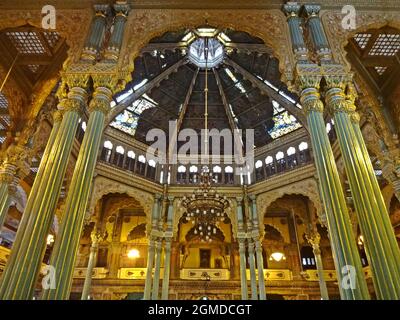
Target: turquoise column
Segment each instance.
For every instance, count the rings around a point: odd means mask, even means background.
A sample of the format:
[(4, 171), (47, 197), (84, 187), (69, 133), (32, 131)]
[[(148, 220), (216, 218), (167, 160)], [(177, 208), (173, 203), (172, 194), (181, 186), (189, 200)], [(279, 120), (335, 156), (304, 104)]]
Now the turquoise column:
[(120, 49), (122, 44), (125, 26), (126, 24), (127, 18), (130, 8), (128, 4), (120, 4), (116, 3), (118, 4), (114, 4), (114, 9), (116, 12), (114, 23), (114, 27), (107, 49), (105, 54), (105, 58), (109, 60), (117, 61), (119, 56)]
[(46, 246), (46, 239), (53, 221), (54, 212), (60, 192), (76, 131), (81, 111), (86, 102), (86, 91), (81, 88), (87, 84), (88, 78), (81, 76), (77, 78), (70, 75), (67, 82), (71, 84), (68, 99), (63, 107), (64, 115), (48, 156), (43, 159), (26, 205), (21, 225), (17, 232), (15, 243), (3, 275), (0, 291), (0, 299), (32, 299), (35, 286), (37, 280)]
[(158, 239), (155, 243), (156, 252), (155, 257), (155, 268), (153, 281), (152, 292), (152, 300), (159, 300), (159, 291), (160, 271), (161, 264), (162, 244), (162, 239)]
[(241, 296), (242, 300), (248, 300), (247, 274), (246, 273), (246, 257), (245, 236), (243, 218), (243, 209), (242, 205), (243, 197), (236, 197), (237, 206), (237, 210), (236, 215), (237, 213), (238, 233), (239, 250), (240, 266), (240, 270), (241, 292)]
[(151, 295), (152, 283), (153, 273), (152, 275), (154, 265), (155, 253), (155, 243), (156, 237), (152, 234), (158, 229), (158, 223), (160, 210), (159, 203), (161, 195), (157, 194), (155, 196), (152, 213), (152, 219), (151, 223), (152, 225), (150, 233), (149, 246), (148, 250), (147, 267), (145, 284), (144, 295), (144, 300), (151, 300)]
[(243, 239), (238, 239), (239, 243), (239, 247), (240, 265), (240, 269), (241, 289), (241, 299), (244, 300), (248, 300), (247, 276), (246, 273), (246, 259), (245, 252), (246, 254), (245, 244), (245, 240)]
[(262, 251), (261, 241), (258, 239), (256, 239), (255, 244), (256, 257), (258, 273), (259, 296), (259, 300), (266, 300), (265, 284), (264, 271), (264, 265)]
[(97, 4), (99, 5), (94, 5), (95, 15), (92, 21), (90, 28), (89, 33), (86, 39), (84, 47), (82, 54), (82, 59), (91, 61), (95, 60), (97, 55), (100, 51), (104, 38), (105, 31), (106, 27), (106, 18), (109, 11), (109, 5), (101, 5)]
[(82, 229), (88, 200), (102, 135), (102, 130), (106, 115), (109, 111), (112, 92), (109, 88), (102, 86), (96, 86), (97, 82), (104, 84), (106, 79), (100, 78), (94, 78), (95, 86), (95, 91), (89, 106), (90, 115), (85, 133), (80, 149), (72, 179), (65, 205), (65, 211), (55, 243), (50, 263), (55, 269), (56, 285), (55, 289), (44, 290), (42, 297), (45, 300), (64, 300), (69, 298), (70, 290), (72, 284), (73, 272)]
[(326, 76), (328, 87), (326, 94), (327, 104), (334, 116), (336, 131), (348, 178), (361, 231), (364, 237), (365, 246), (370, 262), (376, 294), (379, 299), (387, 299), (400, 300), (400, 252), (379, 185), (377, 180), (358, 123), (358, 117), (355, 113), (355, 105), (347, 102), (344, 91), (345, 85), (338, 76)]
[(165, 250), (164, 269), (161, 299), (164, 300), (168, 300), (169, 294), (169, 283), (170, 275), (171, 249), (171, 245), (173, 233), (173, 226), (174, 214), (173, 205), (174, 197), (168, 197), (169, 203), (167, 218), (167, 228), (165, 234)]
[(308, 50), (303, 37), (302, 28), (302, 23), (299, 14), (301, 6), (295, 2), (289, 2), (283, 6), (283, 10), (287, 16), (287, 20), (289, 28), (293, 50), (298, 60), (303, 61), (308, 59)]
[(251, 293), (251, 298), (252, 300), (256, 300), (258, 299), (257, 290), (256, 273), (255, 266), (255, 254), (254, 242), (250, 241), (248, 241), (248, 254), (250, 273)]
[(369, 294), (353, 232), (347, 207), (335, 161), (326, 131), (323, 116), (323, 104), (320, 98), (319, 89), (319, 85), (321, 78), (321, 70), (319, 66), (311, 65), (297, 65), (298, 80), (301, 90), (301, 102), (303, 109), (306, 114), (309, 128), (319, 182), (320, 192), (325, 209), (328, 227), (335, 264), (341, 297), (346, 300), (365, 299), (369, 299)]
[(326, 36), (319, 16), (319, 12), (321, 8), (319, 5), (304, 5), (305, 11), (308, 17), (307, 25), (308, 25), (311, 35), (312, 40), (317, 53), (322, 61), (320, 62), (328, 61), (332, 60), (331, 52), (328, 41)]
[(155, 240), (150, 238), (149, 243), (147, 264), (147, 267), (146, 276), (144, 294), (144, 300), (150, 300), (151, 298), (152, 278), (152, 274), (154, 262), (155, 254)]

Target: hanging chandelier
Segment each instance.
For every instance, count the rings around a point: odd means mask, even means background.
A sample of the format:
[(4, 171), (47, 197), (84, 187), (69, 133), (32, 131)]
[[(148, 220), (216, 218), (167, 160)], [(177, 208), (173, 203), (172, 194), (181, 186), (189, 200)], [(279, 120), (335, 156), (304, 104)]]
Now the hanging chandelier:
[(229, 202), (225, 196), (222, 197), (212, 185), (213, 178), (207, 166), (203, 166), (200, 175), (200, 185), (198, 189), (194, 190), (190, 196), (184, 196), (181, 202), (182, 207), (186, 210), (185, 217), (187, 222), (191, 222), (194, 226), (194, 234), (199, 236), (201, 241), (205, 241), (212, 242), (212, 236), (217, 234), (218, 224), (227, 218), (226, 211), (229, 207)]
[[(226, 211), (229, 207), (229, 202), (225, 196), (223, 197), (217, 192), (216, 188), (212, 187), (213, 177), (207, 165), (204, 165), (201, 170), (199, 180), (199, 188), (193, 191), (193, 193), (189, 196), (184, 196), (181, 202), (182, 207), (186, 210), (184, 217), (186, 218), (186, 222), (191, 222), (194, 226), (194, 234), (198, 236), (202, 242), (211, 242), (213, 236), (217, 235), (217, 230), (219, 223), (224, 221), (227, 218)], [(209, 39), (205, 38), (204, 50), (205, 64), (205, 86), (204, 90), (205, 98), (205, 112), (204, 116), (205, 122), (205, 146), (204, 150), (208, 155), (208, 136), (207, 132), (208, 128), (208, 49)]]

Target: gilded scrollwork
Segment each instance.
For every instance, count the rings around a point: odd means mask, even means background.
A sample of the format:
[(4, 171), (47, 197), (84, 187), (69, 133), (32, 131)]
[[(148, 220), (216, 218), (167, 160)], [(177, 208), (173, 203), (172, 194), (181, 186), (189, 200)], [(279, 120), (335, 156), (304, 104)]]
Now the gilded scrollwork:
[(263, 220), (264, 216), (267, 211), (268, 207), (276, 200), (286, 195), (295, 194), (303, 195), (307, 197), (311, 200), (315, 207), (317, 211), (318, 217), (323, 213), (322, 204), (319, 195), (318, 187), (316, 181), (313, 179), (308, 179), (301, 181), (261, 194), (257, 196), (257, 202), (259, 225), (263, 226)]
[(95, 206), (98, 201), (104, 196), (111, 193), (119, 193), (126, 194), (136, 199), (140, 204), (143, 208), (146, 215), (147, 224), (150, 225), (151, 221), (151, 214), (154, 198), (151, 194), (143, 191), (114, 181), (101, 176), (94, 178), (92, 196), (90, 202), (88, 206), (88, 211), (90, 215), (93, 215), (95, 211)]

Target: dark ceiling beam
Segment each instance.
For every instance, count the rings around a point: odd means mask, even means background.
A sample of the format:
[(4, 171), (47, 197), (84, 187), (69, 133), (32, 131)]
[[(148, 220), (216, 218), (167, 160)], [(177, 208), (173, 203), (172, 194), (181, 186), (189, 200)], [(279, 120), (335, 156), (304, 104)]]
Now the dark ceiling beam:
[(138, 89), (133, 93), (124, 99), (117, 105), (111, 110), (105, 122), (104, 128), (108, 126), (113, 120), (116, 116), (138, 99), (144, 94), (148, 92), (155, 87), (160, 85), (161, 82), (174, 72), (176, 72), (179, 67), (187, 63), (187, 59), (183, 58), (165, 70), (160, 74), (144, 85)]
[[(177, 136), (181, 129), (188, 107), (193, 90), (194, 87), (199, 73), (199, 68), (197, 68), (197, 69), (193, 74), (193, 76), (183, 103), (178, 119), (177, 118), (176, 132), (173, 133), (173, 137)], [(171, 160), (171, 152), (174, 152), (175, 146), (177, 139), (172, 139), (172, 143), (169, 147), (169, 154)]]
[(222, 86), (220, 78), (217, 71), (216, 72), (215, 68), (212, 69), (216, 80), (220, 95), (222, 100), (226, 115), (228, 119), (232, 132), (236, 132), (234, 131), (239, 129), (238, 128), (235, 122), (231, 111), (230, 110), (228, 101)]
[(377, 95), (381, 95), (381, 92), (380, 87), (369, 71), (366, 68), (363, 64), (356, 52), (351, 48), (348, 52), (347, 57), (349, 60), (353, 67), (374, 91)]
[[(272, 55), (273, 53), (272, 49), (268, 48), (265, 44), (261, 44), (241, 43), (228, 42), (224, 44), (225, 48), (238, 50), (250, 53), (257, 52), (255, 53), (263, 54)], [(153, 53), (155, 50), (163, 52), (164, 51), (174, 51), (178, 49), (184, 49), (188, 47), (188, 44), (185, 42), (176, 42), (174, 43), (150, 43), (141, 50), (141, 54), (146, 53)]]
[(365, 66), (368, 67), (372, 67), (379, 66), (386, 67), (384, 66), (390, 67), (394, 65), (395, 65), (395, 61), (389, 57), (383, 56), (370, 56), (366, 58), (362, 58), (362, 60)]
[(254, 86), (258, 87), (261, 91), (266, 94), (272, 99), (276, 101), (297, 119), (302, 125), (304, 127), (308, 130), (307, 122), (302, 110), (282, 96), (276, 91), (270, 87), (258, 78), (229, 58), (225, 58), (224, 62), (232, 67), (246, 79), (251, 82)]
[(52, 63), (52, 59), (50, 57), (41, 55), (22, 55), (24, 56), (19, 56), (19, 57), (16, 63), (18, 65), (48, 65)]
[(237, 117), (240, 117), (253, 110), (257, 108), (261, 105), (265, 103), (271, 103), (269, 99), (270, 98), (266, 98), (269, 100), (263, 100), (250, 107), (238, 114), (237, 113)]
[(37, 31), (35, 32), (39, 39), (43, 47), (46, 52), (46, 53), (50, 58), (53, 54), (52, 50), (47, 40), (42, 32)]

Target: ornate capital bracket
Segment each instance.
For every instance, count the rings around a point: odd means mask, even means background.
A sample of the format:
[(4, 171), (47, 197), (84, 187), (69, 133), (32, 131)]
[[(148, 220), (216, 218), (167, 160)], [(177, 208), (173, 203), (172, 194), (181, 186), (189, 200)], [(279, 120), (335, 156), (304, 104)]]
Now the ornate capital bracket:
[(316, 4), (308, 4), (304, 5), (304, 10), (308, 18), (313, 17), (314, 17), (318, 16), (321, 9), (321, 6)]
[(301, 7), (301, 5), (296, 2), (287, 2), (289, 3), (284, 4), (283, 9), (284, 13), (290, 18), (291, 17), (297, 17), (299, 14)]
[(125, 3), (115, 3), (113, 7), (116, 13), (116, 16), (121, 16), (125, 18), (127, 17), (131, 8), (129, 4)]
[(309, 233), (305, 233), (307, 234), (305, 235), (307, 240), (313, 248), (313, 250), (319, 250), (320, 238), (321, 240), (320, 234), (315, 230), (314, 230)]
[(96, 16), (99, 16), (106, 17), (110, 11), (110, 6), (107, 4), (96, 4), (93, 6), (95, 11)]
[(296, 66), (295, 73), (296, 85), (300, 91), (309, 88), (314, 88), (319, 89), (321, 80), (323, 76), (321, 67), (315, 64), (309, 63), (298, 63)]

